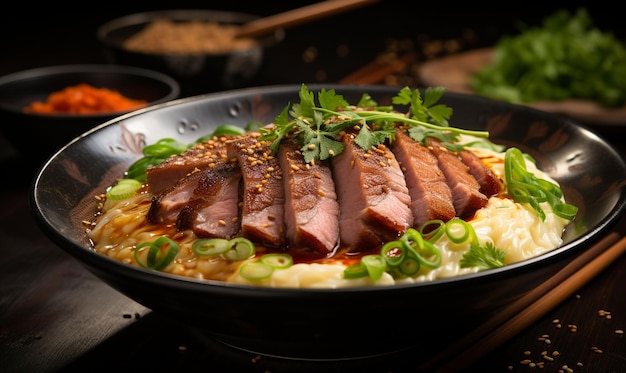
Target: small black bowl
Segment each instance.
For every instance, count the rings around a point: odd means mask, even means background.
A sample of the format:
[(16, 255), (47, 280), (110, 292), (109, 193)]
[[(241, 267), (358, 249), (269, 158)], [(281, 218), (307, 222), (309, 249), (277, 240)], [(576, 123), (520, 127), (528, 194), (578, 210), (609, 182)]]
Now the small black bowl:
[(279, 30), (267, 36), (259, 37), (252, 47), (229, 52), (177, 54), (157, 53), (144, 53), (127, 49), (124, 45), (125, 41), (156, 20), (169, 20), (179, 23), (193, 21), (211, 22), (227, 25), (240, 25), (261, 18), (255, 15), (236, 12), (212, 10), (177, 9), (179, 10), (162, 10), (131, 14), (111, 20), (101, 25), (97, 30), (97, 38), (103, 46), (111, 62), (121, 64), (143, 67), (163, 72), (177, 79), (181, 85), (183, 97), (216, 91), (243, 87), (253, 79), (262, 66), (266, 50), (284, 39), (284, 30)]
[[(92, 218), (98, 202), (93, 198), (115, 181), (131, 164), (142, 156), (139, 144), (151, 144), (167, 136), (188, 144), (226, 123), (244, 126), (253, 121), (269, 123), (291, 102), (297, 102), (300, 86), (276, 86), (238, 90), (185, 98), (138, 113), (132, 113), (97, 128), (72, 142), (48, 161), (37, 176), (32, 189), (31, 204), (38, 223), (50, 239), (108, 284), (141, 304), (185, 323), (196, 330), (224, 343), (247, 351), (292, 359), (353, 359), (416, 348), (415, 360), (424, 359), (488, 319), (551, 277), (602, 237), (622, 216), (626, 208), (626, 165), (619, 152), (592, 131), (568, 119), (530, 108), (469, 95), (445, 93), (441, 102), (453, 108), (452, 127), (489, 130), (493, 142), (518, 148), (534, 157), (539, 167), (560, 183), (567, 201), (580, 208), (576, 219), (565, 228), (562, 246), (541, 255), (496, 269), (435, 281), (385, 286), (326, 289), (269, 288), (185, 278), (126, 264), (97, 253), (90, 246), (83, 221)], [(390, 104), (398, 89), (384, 86), (309, 85), (310, 90), (334, 89), (352, 103), (366, 93), (383, 105)]]
[(68, 142), (92, 128), (127, 112), (123, 111), (88, 114), (41, 114), (23, 111), (25, 107), (36, 101), (45, 102), (49, 95), (65, 88), (83, 83), (99, 88), (108, 88), (130, 98), (145, 100), (150, 105), (163, 103), (179, 97), (180, 91), (179, 84), (172, 78), (162, 73), (141, 68), (113, 65), (62, 65), (38, 68), (17, 72), (0, 77), (0, 129), (14, 148), (28, 160), (39, 164)]

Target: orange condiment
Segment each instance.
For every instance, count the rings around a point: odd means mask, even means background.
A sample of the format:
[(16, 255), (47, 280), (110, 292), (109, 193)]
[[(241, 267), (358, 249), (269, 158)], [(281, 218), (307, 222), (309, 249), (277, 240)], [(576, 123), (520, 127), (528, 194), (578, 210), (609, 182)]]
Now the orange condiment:
[(147, 101), (143, 100), (129, 98), (116, 91), (105, 88), (97, 88), (85, 83), (81, 83), (50, 94), (45, 102), (34, 102), (26, 107), (24, 111), (43, 114), (47, 113), (86, 114), (125, 111), (137, 109), (143, 106), (147, 105)]

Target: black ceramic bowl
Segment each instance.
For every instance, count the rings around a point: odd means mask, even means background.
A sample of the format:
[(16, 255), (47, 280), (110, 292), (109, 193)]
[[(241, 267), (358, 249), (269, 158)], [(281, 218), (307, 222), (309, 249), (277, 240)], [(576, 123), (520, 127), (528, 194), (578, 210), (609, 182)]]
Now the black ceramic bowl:
[[(390, 353), (414, 346), (423, 357), (484, 321), (550, 277), (601, 237), (624, 212), (626, 165), (618, 152), (590, 130), (567, 119), (530, 108), (462, 94), (446, 93), (441, 100), (455, 110), (450, 125), (463, 128), (489, 130), (493, 141), (508, 146), (515, 146), (535, 157), (540, 168), (560, 182), (567, 200), (580, 208), (575, 221), (565, 229), (563, 246), (540, 256), (493, 270), (436, 281), (392, 286), (330, 289), (298, 289), (243, 286), (177, 277), (120, 263), (96, 253), (90, 247), (82, 221), (91, 218), (96, 208), (93, 197), (119, 177), (132, 162), (140, 158), (139, 145), (170, 136), (188, 144), (224, 123), (245, 125), (254, 120), (268, 124), (290, 102), (298, 102), (299, 86), (274, 86), (238, 90), (177, 100), (136, 114), (132, 113), (94, 129), (67, 145), (44, 165), (34, 182), (31, 199), (33, 211), (43, 231), (60, 247), (109, 285), (147, 307), (184, 322), (221, 342), (257, 353), (301, 359), (345, 359)], [(382, 105), (389, 104), (398, 89), (384, 86), (310, 86), (311, 91), (333, 88), (350, 102), (356, 102), (365, 91)]]
[(115, 63), (147, 68), (163, 72), (178, 80), (185, 96), (243, 87), (254, 77), (262, 66), (266, 50), (280, 42), (284, 37), (284, 32), (279, 30), (269, 35), (257, 38), (254, 46), (229, 52), (176, 54), (139, 52), (130, 50), (124, 46), (125, 41), (142, 30), (151, 23), (157, 20), (170, 20), (176, 23), (195, 21), (209, 22), (227, 25), (240, 25), (261, 17), (246, 13), (212, 10), (188, 9), (175, 9), (144, 12), (127, 15), (109, 21), (100, 26), (97, 31), (97, 38), (103, 46), (111, 61)]
[(127, 112), (129, 110), (87, 114), (42, 114), (25, 112), (24, 108), (35, 101), (45, 102), (50, 94), (83, 83), (98, 88), (106, 88), (117, 92), (129, 98), (145, 100), (150, 105), (163, 103), (179, 97), (180, 91), (179, 84), (172, 78), (160, 72), (134, 67), (111, 65), (83, 64), (81, 65), (62, 65), (36, 68), (13, 73), (0, 77), (0, 129), (12, 145), (29, 160), (41, 163), (71, 140), (92, 128)]

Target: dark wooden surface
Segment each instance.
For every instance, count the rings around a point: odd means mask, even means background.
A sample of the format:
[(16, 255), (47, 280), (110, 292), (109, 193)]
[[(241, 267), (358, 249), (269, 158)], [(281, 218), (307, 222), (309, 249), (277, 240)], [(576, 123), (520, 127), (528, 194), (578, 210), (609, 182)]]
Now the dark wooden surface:
[[(144, 372), (153, 371), (190, 372), (418, 372), (418, 362), (410, 353), (360, 360), (329, 362), (306, 362), (263, 357), (237, 350), (206, 337), (180, 322), (151, 311), (104, 284), (47, 239), (37, 226), (28, 203), (28, 194), (38, 165), (29, 165), (27, 156), (15, 152), (0, 135), (0, 165), (4, 179), (0, 186), (0, 341), (0, 372)], [(547, 372), (626, 372), (626, 336), (615, 331), (626, 329), (626, 256), (623, 256), (584, 287), (467, 370), (485, 372), (525, 372), (540, 369)], [(432, 19), (403, 28), (393, 27), (395, 16), (400, 23), (407, 22), (406, 10), (387, 4), (356, 12), (349, 22), (338, 23), (335, 19), (292, 30), (279, 53), (273, 56), (254, 84), (317, 82), (334, 82), (368, 62), (386, 48), (387, 37), (404, 37), (454, 38), (467, 28), (478, 30), (479, 39), (466, 47), (487, 43), (501, 30), (509, 30), (510, 21), (483, 22), (488, 18), (472, 13), (446, 14), (454, 20), (447, 28)], [(2, 74), (33, 67), (69, 63), (98, 63), (107, 61), (95, 40), (94, 31), (97, 25), (116, 15), (142, 10), (119, 8), (115, 11), (85, 11), (79, 21), (70, 15), (37, 18), (36, 22), (28, 22), (25, 15), (6, 21), (2, 27), (19, 30), (10, 37), (3, 33), (0, 68)], [(621, 150), (626, 150), (626, 143), (619, 127), (603, 134)], [(305, 62), (301, 56), (312, 46), (319, 52), (315, 62)], [(343, 58), (337, 54), (337, 44), (351, 45), (351, 53)], [(360, 21), (378, 29), (376, 36), (354, 29), (365, 27)], [(289, 4), (270, 8), (257, 9), (259, 14), (288, 9)], [(372, 24), (372, 12), (387, 20), (379, 25)], [(626, 222), (622, 221), (615, 228), (626, 236)], [(602, 13), (609, 25), (614, 18)], [(553, 361), (542, 357), (544, 350)], [(442, 333), (446, 333), (445, 321), (442, 321)], [(0, 123), (4, 132), (7, 123)], [(524, 359), (536, 364), (524, 364)], [(559, 319), (560, 329), (554, 321)]]

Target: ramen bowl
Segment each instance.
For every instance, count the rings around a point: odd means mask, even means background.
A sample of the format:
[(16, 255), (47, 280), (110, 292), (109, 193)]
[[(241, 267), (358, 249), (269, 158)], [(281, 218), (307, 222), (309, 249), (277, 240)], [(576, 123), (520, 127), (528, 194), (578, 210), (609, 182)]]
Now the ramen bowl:
[[(41, 67), (17, 72), (0, 77), (0, 117), (2, 125), (0, 129), (16, 150), (37, 166), (74, 138), (96, 126), (139, 107), (167, 102), (179, 97), (180, 89), (179, 85), (173, 78), (158, 72), (136, 67), (102, 64), (79, 64)], [(138, 106), (120, 106), (116, 104), (122, 101), (118, 96), (138, 102)], [(35, 111), (24, 110), (34, 103), (41, 103), (43, 108)]]
[[(112, 63), (142, 67), (162, 72), (173, 77), (181, 84), (183, 96), (187, 96), (228, 89), (242, 88), (251, 82), (263, 66), (264, 57), (268, 50), (283, 40), (283, 29), (270, 34), (251, 39), (252, 43), (241, 46), (228, 32), (219, 30), (239, 25), (261, 18), (256, 15), (238, 12), (196, 9), (173, 9), (152, 11), (130, 14), (113, 19), (101, 25), (97, 30), (97, 37)], [(140, 37), (142, 41), (136, 46), (132, 39)], [(156, 26), (158, 22), (164, 22), (160, 28)], [(218, 26), (207, 30), (209, 26)]]
[[(300, 86), (287, 85), (242, 89), (181, 99), (136, 113), (131, 113), (94, 128), (70, 143), (48, 160), (34, 181), (30, 204), (41, 228), (52, 241), (110, 286), (154, 311), (178, 320), (216, 340), (238, 349), (275, 357), (316, 360), (353, 359), (415, 349), (415, 360), (431, 355), (454, 339), (467, 333), (548, 279), (602, 237), (624, 212), (626, 165), (615, 149), (592, 131), (568, 119), (531, 108), (458, 93), (445, 93), (441, 101), (455, 110), (449, 124), (461, 128), (489, 131), (491, 140), (508, 147), (516, 147), (534, 157), (539, 167), (560, 184), (567, 202), (579, 207), (577, 217), (565, 228), (561, 246), (540, 255), (498, 268), (438, 280), (382, 286), (361, 286), (345, 288), (305, 288), (273, 287), (202, 280), (164, 273), (116, 261), (93, 250), (83, 222), (92, 220), (98, 204), (95, 197), (121, 177), (131, 164), (141, 158), (141, 147), (164, 138), (173, 138), (185, 143), (191, 143), (224, 123), (243, 127), (252, 122), (269, 123), (291, 102), (297, 102)], [(357, 101), (366, 92), (381, 105), (390, 105), (397, 88), (382, 86), (310, 85), (311, 92), (332, 88), (351, 102)]]

